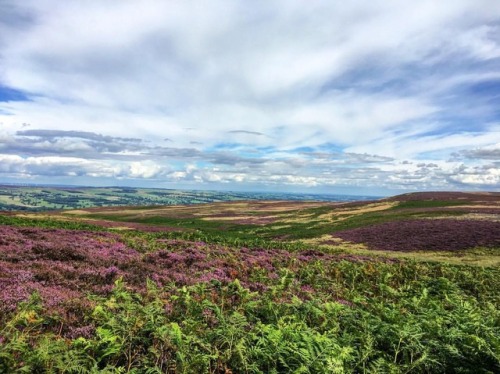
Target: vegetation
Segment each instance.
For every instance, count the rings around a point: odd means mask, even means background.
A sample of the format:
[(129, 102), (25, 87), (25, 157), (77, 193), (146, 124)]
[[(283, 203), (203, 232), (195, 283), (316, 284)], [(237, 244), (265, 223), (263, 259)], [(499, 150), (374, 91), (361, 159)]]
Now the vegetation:
[(139, 206), (193, 204), (209, 203), (223, 201), (274, 199), (300, 200), (337, 201), (347, 201), (365, 199), (367, 198), (362, 196), (336, 196), (316, 194), (290, 194), (268, 193), (229, 192), (211, 191), (193, 191), (162, 189), (155, 189), (120, 187), (46, 187), (0, 185), (0, 211), (41, 211), (67, 209), (77, 209), (94, 207), (117, 206)]
[[(458, 205), (412, 201), (412, 206), (399, 206), (397, 201), (311, 206), (298, 204), (256, 203), (246, 210), (230, 203), (193, 208), (123, 210), (113, 209), (88, 210), (85, 214), (0, 214), (0, 372), (69, 373), (405, 373), (500, 373), (500, 266), (453, 265), (446, 261), (413, 260), (388, 253), (424, 255), (430, 242), (433, 250), (462, 258), (470, 253), (491, 257), (498, 256), (498, 214), (474, 214), (466, 209), (497, 210), (496, 202), (460, 204), (460, 214), (446, 215)], [(321, 235), (308, 242), (309, 233), (303, 233), (301, 241), (281, 235), (308, 228)], [(365, 245), (364, 251), (348, 250), (349, 245)]]
[(372, 247), (379, 249), (404, 251), (425, 250), (434, 250), (438, 251), (444, 248), (449, 251), (463, 250), (478, 247), (500, 247), (500, 222), (483, 220), (419, 219), (389, 222), (336, 233), (336, 236), (352, 242), (365, 243)]

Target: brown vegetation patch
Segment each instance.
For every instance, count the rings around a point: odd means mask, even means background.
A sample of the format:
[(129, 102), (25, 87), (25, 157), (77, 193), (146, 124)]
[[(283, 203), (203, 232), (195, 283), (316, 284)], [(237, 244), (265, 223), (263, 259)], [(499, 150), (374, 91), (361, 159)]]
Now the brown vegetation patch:
[(130, 230), (138, 230), (146, 232), (162, 232), (183, 231), (183, 229), (178, 227), (172, 227), (161, 225), (153, 225), (145, 224), (130, 222), (118, 222), (103, 220), (90, 220), (85, 219), (80, 221), (90, 224), (107, 228), (112, 228)]
[(319, 216), (319, 219), (332, 221), (333, 220), (342, 220), (358, 215), (366, 213), (377, 212), (384, 211), (394, 207), (397, 203), (393, 202), (389, 203), (385, 202), (383, 203), (375, 203), (365, 204), (354, 207), (347, 209), (336, 210)]
[[(88, 218), (94, 214), (98, 215), (113, 216), (119, 217), (121, 221), (129, 221), (143, 220), (150, 217), (163, 217), (177, 219), (183, 219), (198, 218), (209, 221), (213, 221), (230, 222), (234, 224), (249, 225), (264, 225), (282, 221), (284, 216), (288, 214), (293, 217), (303, 218), (299, 215), (306, 213), (303, 210), (325, 206), (337, 206), (337, 203), (289, 201), (236, 201), (182, 206), (174, 206), (141, 208), (135, 209), (115, 207), (105, 208), (94, 208), (76, 211), (72, 214), (81, 215), (87, 213)], [(136, 227), (151, 230), (151, 229), (147, 226)], [(128, 223), (119, 226), (129, 225)]]
[(413, 251), (418, 250), (441, 251), (454, 251), (480, 247), (500, 247), (500, 222), (473, 220), (452, 220), (448, 219), (434, 220), (421, 219), (415, 220), (388, 222), (360, 228), (336, 232), (333, 236), (355, 243), (362, 243), (373, 249), (397, 251)]
[(470, 214), (471, 213), (478, 213), (495, 215), (500, 215), (500, 207), (488, 206), (466, 206), (464, 207), (461, 206), (457, 207), (446, 207), (446, 210), (457, 211), (458, 211)]
[(410, 201), (425, 201), (427, 200), (446, 201), (459, 200), (457, 201), (484, 202), (494, 202), (498, 203), (500, 200), (500, 193), (496, 192), (434, 192), (419, 192), (417, 193), (412, 193), (400, 195), (392, 197), (385, 199), (387, 201), (399, 201), (403, 202)]
[(494, 221), (499, 222), (500, 220), (500, 214), (482, 213), (468, 213), (463, 215), (457, 216), (444, 216), (429, 218), (427, 219), (443, 219), (464, 220), (473, 220), (490, 221)]
[(226, 202), (202, 204), (170, 206), (140, 207), (135, 208), (125, 207), (115, 207), (82, 209), (74, 211), (65, 211), (64, 214), (85, 215), (105, 215), (121, 217), (129, 220), (142, 219), (148, 217), (166, 217), (179, 219), (190, 218), (210, 218), (219, 219), (225, 217), (238, 217), (243, 216), (243, 222), (247, 224), (247, 216), (251, 214), (257, 216), (262, 215), (266, 215), (265, 219), (260, 220), (261, 223), (268, 223), (273, 222), (279, 218), (283, 213), (292, 212), (329, 205), (334, 206), (339, 205), (335, 203), (315, 202), (279, 201), (236, 201), (234, 202)]
[(208, 221), (230, 221), (231, 223), (242, 224), (254, 224), (261, 225), (268, 224), (276, 222), (277, 218), (274, 216), (247, 216), (241, 215), (243, 216), (228, 216), (204, 217), (201, 219)]

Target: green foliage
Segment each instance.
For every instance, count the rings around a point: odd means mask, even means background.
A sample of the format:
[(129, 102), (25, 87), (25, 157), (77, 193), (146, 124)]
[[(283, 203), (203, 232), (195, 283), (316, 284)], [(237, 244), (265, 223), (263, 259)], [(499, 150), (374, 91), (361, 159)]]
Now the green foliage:
[(0, 225), (5, 225), (23, 227), (57, 228), (63, 229), (74, 230), (103, 231), (105, 231), (105, 228), (76, 220), (67, 220), (40, 218), (31, 218), (19, 216), (14, 216), (4, 215), (0, 214)]
[[(5, 343), (0, 346), (0, 371), (85, 373), (89, 372), (184, 373), (339, 373), (361, 372), (372, 373), (416, 373), (437, 372), (486, 373), (500, 371), (500, 348), (499, 271), (419, 263), (379, 264), (342, 261), (327, 266), (318, 261), (297, 273), (284, 270), (279, 278), (263, 293), (252, 292), (236, 281), (223, 285), (215, 281), (178, 288), (173, 286), (160, 289), (150, 281), (144, 294), (132, 293), (122, 281), (118, 280), (112, 293), (107, 297), (94, 298), (96, 305), (88, 318), (96, 328), (93, 336), (68, 339), (51, 332), (58, 319), (44, 314), (40, 298), (36, 295), (21, 306), (6, 322), (0, 334)], [(304, 284), (315, 281), (315, 297), (308, 299), (298, 298), (298, 279)]]

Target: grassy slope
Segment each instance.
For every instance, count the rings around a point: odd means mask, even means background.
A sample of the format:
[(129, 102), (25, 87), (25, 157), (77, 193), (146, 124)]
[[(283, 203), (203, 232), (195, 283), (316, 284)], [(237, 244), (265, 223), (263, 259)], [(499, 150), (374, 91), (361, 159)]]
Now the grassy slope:
[(348, 203), (250, 202), (205, 204), (197, 206), (155, 207), (143, 207), (139, 209), (102, 208), (63, 213), (62, 216), (69, 216), (81, 219), (91, 219), (117, 221), (122, 223), (132, 222), (184, 230), (192, 235), (207, 239), (213, 238), (220, 242), (237, 243), (252, 246), (254, 242), (258, 246), (266, 241), (285, 243), (295, 243), (318, 246), (328, 251), (348, 251), (355, 253), (383, 255), (397, 258), (406, 257), (427, 260), (440, 260), (456, 263), (464, 263), (484, 265), (500, 265), (499, 243), (486, 248), (482, 246), (466, 251), (447, 248), (445, 242), (438, 252), (415, 247), (416, 252), (406, 253), (383, 250), (373, 251), (374, 248), (362, 242), (356, 243), (349, 243), (339, 240), (334, 234), (338, 232), (398, 221), (404, 221), (418, 219), (456, 219), (498, 221), (500, 216), (500, 194), (473, 194), (419, 193), (399, 196), (379, 201)]
[[(282, 202), (245, 202), (210, 204), (194, 207), (173, 207), (107, 208), (45, 214), (0, 214), (0, 300), (0, 372), (139, 372), (198, 373), (381, 372), (407, 373), (443, 372), (484, 373), (500, 371), (500, 282), (498, 246), (455, 251), (423, 252), (374, 251), (365, 245), (342, 242), (335, 236), (350, 230), (422, 218), (439, 218), (494, 222), (498, 217), (499, 195), (409, 195), (369, 203), (309, 204)], [(33, 289), (39, 293), (15, 310), (5, 308)]]

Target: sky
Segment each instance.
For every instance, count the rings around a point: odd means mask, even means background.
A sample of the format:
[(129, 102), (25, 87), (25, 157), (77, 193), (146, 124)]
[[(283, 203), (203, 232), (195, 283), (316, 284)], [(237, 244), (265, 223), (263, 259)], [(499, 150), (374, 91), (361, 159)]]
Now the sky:
[(242, 191), (276, 191), (387, 195), (403, 192), (433, 190), (498, 191), (500, 187), (500, 0), (375, 0), (369, 1), (299, 0), (72, 0), (0, 0), (0, 183), (70, 184), (96, 186), (112, 185)]

